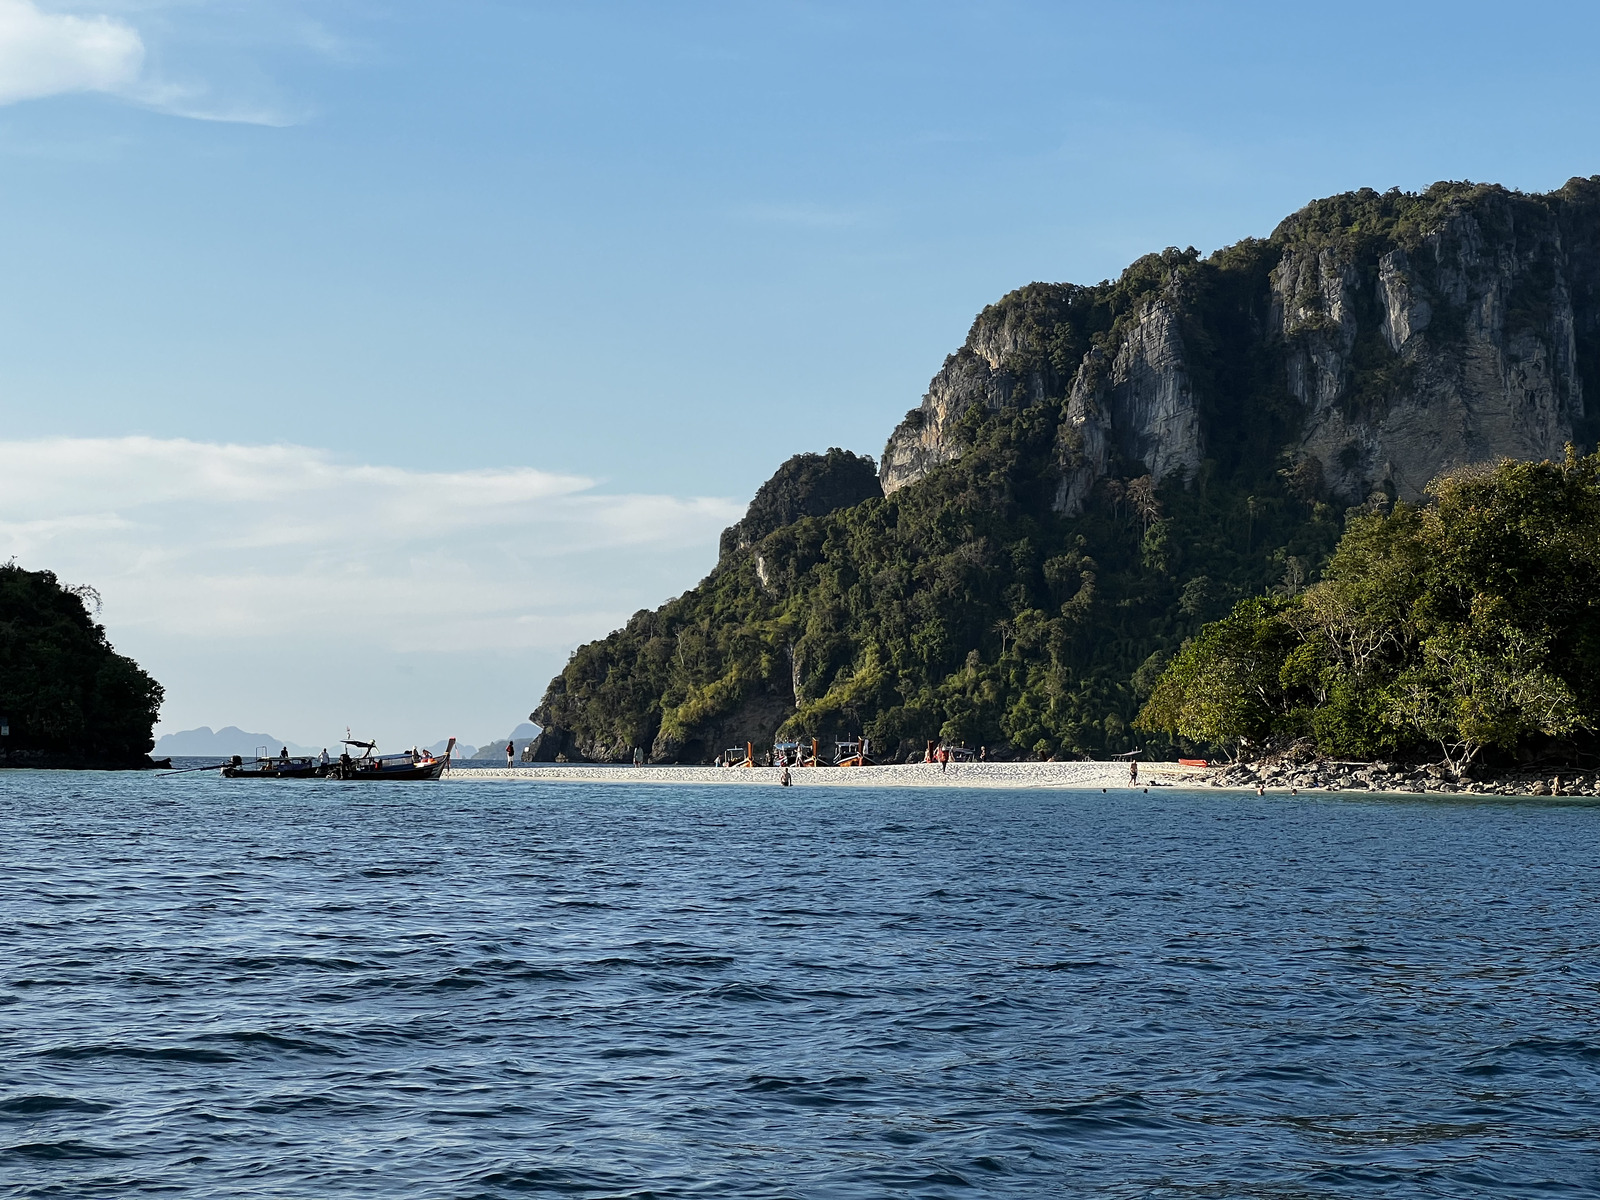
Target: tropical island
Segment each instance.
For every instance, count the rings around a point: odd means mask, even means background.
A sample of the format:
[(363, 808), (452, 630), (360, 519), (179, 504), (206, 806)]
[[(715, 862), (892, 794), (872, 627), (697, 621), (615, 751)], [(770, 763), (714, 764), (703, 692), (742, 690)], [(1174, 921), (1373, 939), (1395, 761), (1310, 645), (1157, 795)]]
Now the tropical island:
[(1310, 203), (1271, 232), (1210, 254), (1170, 248), (1095, 286), (1031, 283), (984, 309), (875, 462), (838, 449), (785, 462), (723, 542), (718, 564), (699, 586), (576, 651), (541, 700), (536, 758), (592, 761), (708, 762), (724, 745), (865, 734), (893, 762), (921, 755), (928, 738), (985, 747), (994, 758), (1101, 758), (1142, 747), (1155, 754), (1439, 759), (1453, 773), (1490, 761), (1587, 761), (1600, 720), (1595, 540), (1600, 398), (1600, 176), (1536, 196), (1485, 184), (1441, 183), (1421, 193), (1357, 191)]
[(131, 659), (116, 653), (89, 608), (99, 608), (99, 597), (91, 586), (64, 587), (51, 571), (28, 571), (12, 563), (0, 564), (0, 767), (129, 769), (149, 767), (153, 728), (163, 699), (163, 688)]

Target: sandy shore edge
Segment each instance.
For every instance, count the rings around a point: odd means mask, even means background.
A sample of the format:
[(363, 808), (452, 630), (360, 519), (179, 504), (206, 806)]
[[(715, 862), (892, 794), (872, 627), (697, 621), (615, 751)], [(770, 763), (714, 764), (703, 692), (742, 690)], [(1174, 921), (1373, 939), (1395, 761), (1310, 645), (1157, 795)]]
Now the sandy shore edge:
[[(1121, 762), (1062, 762), (1054, 763), (953, 763), (944, 772), (934, 763), (845, 768), (792, 768), (791, 775), (795, 787), (919, 787), (1091, 789), (1128, 787), (1128, 766)], [(443, 778), (448, 781), (536, 781), (622, 784), (777, 785), (779, 768), (642, 767), (565, 764), (529, 764), (510, 767), (453, 767)], [(1211, 771), (1163, 763), (1140, 763), (1140, 786), (1203, 786)]]

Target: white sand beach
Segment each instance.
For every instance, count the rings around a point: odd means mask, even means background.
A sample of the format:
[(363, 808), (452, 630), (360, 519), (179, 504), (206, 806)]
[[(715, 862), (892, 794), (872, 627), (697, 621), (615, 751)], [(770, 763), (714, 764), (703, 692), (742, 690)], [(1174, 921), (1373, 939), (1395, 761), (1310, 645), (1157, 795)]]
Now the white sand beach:
[[(928, 787), (1086, 789), (1128, 788), (1128, 768), (1125, 762), (1022, 762), (1014, 763), (953, 763), (943, 772), (936, 763), (837, 768), (790, 768), (795, 787)], [(628, 766), (561, 764), (521, 764), (510, 767), (452, 767), (443, 778), (448, 781), (503, 781), (507, 780), (633, 784), (778, 784), (779, 767), (727, 768), (685, 766)], [(1199, 786), (1205, 782), (1211, 770), (1168, 763), (1140, 763), (1140, 786)]]

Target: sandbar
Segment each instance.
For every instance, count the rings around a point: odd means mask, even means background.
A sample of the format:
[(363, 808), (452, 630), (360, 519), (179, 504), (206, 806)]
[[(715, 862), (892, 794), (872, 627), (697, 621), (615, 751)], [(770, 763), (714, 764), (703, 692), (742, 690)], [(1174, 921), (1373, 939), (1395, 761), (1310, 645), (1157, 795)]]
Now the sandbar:
[[(1130, 787), (1126, 762), (1074, 762), (952, 763), (942, 772), (939, 765), (923, 763), (858, 767), (791, 768), (790, 773), (795, 787), (913, 787), (1089, 789)], [(778, 786), (780, 767), (643, 766), (582, 764), (518, 764), (511, 767), (452, 766), (443, 777), (448, 781), (537, 781), (627, 784), (764, 785)], [(1141, 763), (1138, 787), (1204, 785), (1212, 769), (1181, 766), (1173, 763)]]

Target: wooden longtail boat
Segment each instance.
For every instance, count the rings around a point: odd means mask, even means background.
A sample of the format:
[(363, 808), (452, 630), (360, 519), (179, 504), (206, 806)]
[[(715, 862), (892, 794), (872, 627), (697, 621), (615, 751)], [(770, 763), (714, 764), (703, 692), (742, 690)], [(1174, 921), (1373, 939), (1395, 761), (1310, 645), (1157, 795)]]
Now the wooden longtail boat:
[(811, 767), (832, 765), (818, 755), (817, 739), (812, 738), (808, 744), (801, 741), (775, 741), (770, 761), (773, 766), (790, 766)]
[(302, 779), (319, 778), (329, 771), (316, 757), (265, 756), (259, 754), (248, 766), (240, 755), (233, 755), (230, 763), (221, 766), (222, 778), (237, 779)]
[(409, 752), (380, 756), (375, 754), (376, 743), (344, 739), (343, 745), (360, 748), (365, 752), (359, 757), (353, 759), (348, 751), (341, 754), (339, 759), (330, 765), (329, 773), (332, 778), (350, 781), (371, 781), (375, 780), (404, 781), (437, 780), (448, 766), (456, 740), (452, 736), (443, 755), (436, 758), (428, 752)]
[(865, 738), (859, 741), (852, 739), (835, 742), (835, 766), (842, 767), (876, 765), (875, 761), (868, 756), (869, 743)]
[(735, 767), (752, 767), (756, 766), (753, 753), (753, 743), (747, 743), (744, 748), (736, 747), (731, 747), (724, 751), (721, 760), (723, 765)]

